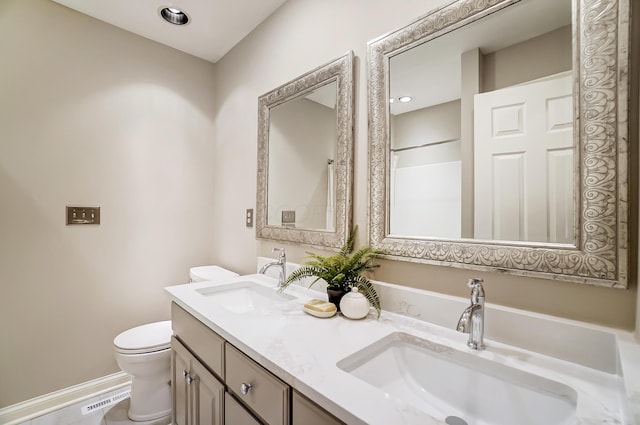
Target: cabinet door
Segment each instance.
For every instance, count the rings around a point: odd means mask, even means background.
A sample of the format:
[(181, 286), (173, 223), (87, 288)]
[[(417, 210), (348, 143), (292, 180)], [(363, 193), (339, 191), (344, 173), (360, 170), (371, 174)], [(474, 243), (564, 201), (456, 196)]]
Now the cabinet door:
[[(191, 425), (224, 425), (223, 407), (224, 399), (224, 387), (213, 374), (208, 371), (205, 367), (194, 358), (191, 361), (191, 375), (194, 380), (191, 385), (191, 391), (194, 415)], [(233, 421), (228, 424), (233, 424)]]
[(172, 338), (172, 376), (173, 410), (174, 414), (173, 425), (223, 425), (224, 385), (197, 360), (177, 339)]
[(190, 360), (192, 357), (186, 348), (176, 339), (172, 337), (171, 347), (172, 383), (173, 425), (188, 425), (189, 422), (188, 413), (189, 400), (188, 395), (189, 385), (187, 382), (187, 378), (190, 368)]
[(225, 393), (225, 424), (232, 425), (260, 425), (262, 424), (258, 421), (239, 404), (229, 393)]
[(343, 425), (343, 422), (334, 417), (319, 406), (300, 394), (294, 390), (293, 395), (292, 424), (295, 425)]

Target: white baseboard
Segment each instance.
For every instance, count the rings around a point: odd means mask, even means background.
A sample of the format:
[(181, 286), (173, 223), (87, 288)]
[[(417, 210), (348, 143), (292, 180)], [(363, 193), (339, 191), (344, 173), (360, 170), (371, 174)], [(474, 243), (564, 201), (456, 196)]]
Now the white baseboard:
[(120, 372), (109, 375), (28, 400), (0, 409), (0, 424), (7, 425), (16, 425), (34, 418), (65, 407), (90, 398), (130, 385), (131, 381), (130, 377), (124, 372)]

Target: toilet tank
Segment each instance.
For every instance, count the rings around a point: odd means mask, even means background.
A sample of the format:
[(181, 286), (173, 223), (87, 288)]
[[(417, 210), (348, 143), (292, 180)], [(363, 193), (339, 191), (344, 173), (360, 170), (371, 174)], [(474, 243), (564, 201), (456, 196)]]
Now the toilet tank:
[(231, 278), (238, 276), (238, 273), (237, 273), (215, 265), (210, 266), (204, 266), (194, 267), (190, 268), (189, 277), (191, 282), (209, 281), (220, 282), (225, 281)]

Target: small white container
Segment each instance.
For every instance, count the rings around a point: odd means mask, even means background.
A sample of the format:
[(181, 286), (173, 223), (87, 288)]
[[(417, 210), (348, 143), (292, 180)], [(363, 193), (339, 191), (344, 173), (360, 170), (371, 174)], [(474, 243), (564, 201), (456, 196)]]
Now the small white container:
[(370, 308), (370, 303), (363, 294), (359, 292), (357, 287), (353, 287), (350, 292), (344, 295), (340, 302), (340, 312), (346, 317), (352, 319), (362, 319), (368, 315)]

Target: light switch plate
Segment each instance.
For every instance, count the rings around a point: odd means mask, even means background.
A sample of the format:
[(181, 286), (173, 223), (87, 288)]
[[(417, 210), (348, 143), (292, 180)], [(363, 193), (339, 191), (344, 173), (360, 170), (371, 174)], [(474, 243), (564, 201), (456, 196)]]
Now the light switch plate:
[(253, 219), (254, 215), (253, 212), (255, 210), (251, 209), (246, 209), (246, 213), (245, 217), (246, 227), (250, 228), (253, 227)]
[(295, 227), (295, 210), (283, 210), (282, 213), (281, 220), (281, 224), (284, 226)]
[(89, 224), (100, 224), (100, 207), (66, 206), (66, 225)]

